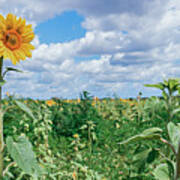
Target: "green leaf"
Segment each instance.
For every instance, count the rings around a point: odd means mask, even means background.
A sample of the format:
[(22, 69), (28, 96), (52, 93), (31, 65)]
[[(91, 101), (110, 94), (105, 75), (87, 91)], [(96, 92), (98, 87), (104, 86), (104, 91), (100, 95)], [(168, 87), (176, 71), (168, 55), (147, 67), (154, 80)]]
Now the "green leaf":
[(146, 135), (157, 133), (162, 133), (162, 129), (155, 127), (154, 128), (150, 128), (143, 131), (143, 134)]
[(136, 155), (133, 156), (133, 161), (142, 161), (147, 159), (149, 152), (150, 154), (151, 149), (152, 148), (148, 149), (145, 149), (147, 150), (141, 151), (142, 152), (136, 154)]
[(36, 119), (35, 118), (32, 112), (29, 107), (28, 107), (23, 103), (19, 101), (15, 100), (15, 102), (19, 108), (29, 115), (32, 119)]
[[(163, 96), (166, 100), (167, 99), (169, 94), (170, 96), (175, 92), (179, 90), (180, 86), (180, 79), (178, 78), (171, 78), (167, 80), (162, 81), (164, 82), (162, 84), (162, 82), (155, 84), (146, 84), (143, 86), (150, 87), (151, 87), (159, 89), (163, 91)], [(168, 93), (165, 92), (166, 89)]]
[(26, 137), (22, 136), (18, 137), (18, 138), (16, 142), (15, 142), (12, 137), (7, 137), (7, 140), (6, 140), (8, 152), (9, 152), (11, 156), (17, 164), (25, 173), (30, 175), (34, 177), (36, 177), (42, 174), (42, 170), (39, 166), (35, 157), (34, 153), (32, 149), (32, 145), (31, 144)]
[(12, 67), (6, 67), (6, 69), (3, 74), (3, 78), (5, 76), (7, 72), (12, 71), (23, 73), (23, 71)]
[(168, 166), (169, 178), (170, 176), (172, 180), (175, 175), (176, 163), (173, 161), (169, 159), (167, 159), (166, 162)]
[(153, 174), (157, 180), (170, 180), (168, 169), (168, 165), (166, 164), (159, 164), (161, 165), (157, 166), (153, 173)]
[(170, 79), (169, 82), (169, 88), (172, 90), (176, 84), (176, 81), (172, 79)]
[(148, 140), (160, 139), (161, 136), (158, 134), (153, 134), (147, 135), (139, 134), (141, 135), (136, 135), (126, 140), (119, 143), (118, 144), (122, 145), (123, 144), (127, 144), (139, 141)]
[(153, 149), (149, 152), (146, 162), (147, 160), (147, 163), (151, 163), (157, 158), (159, 154), (157, 150)]
[(10, 67), (6, 67), (7, 72), (8, 71), (12, 71), (21, 72), (22, 73), (24, 71), (14, 68)]
[(137, 135), (134, 136), (126, 140), (119, 143), (117, 144), (123, 145), (121, 144), (126, 144), (139, 141), (142, 140), (147, 140), (160, 139), (161, 135), (160, 135), (162, 131), (160, 128), (156, 128), (156, 127), (154, 128), (150, 128), (142, 132), (141, 134)]
[(170, 122), (171, 123), (168, 123), (167, 127), (169, 136), (172, 144), (173, 144), (174, 147), (177, 153), (178, 150), (178, 145), (180, 138), (180, 126), (176, 126), (174, 123)]
[(6, 176), (2, 178), (4, 179), (2, 180), (11, 180)]
[(166, 81), (168, 80), (164, 80), (163, 83), (167, 88), (169, 83), (168, 81), (170, 80)]
[(166, 92), (164, 91), (163, 90), (162, 95), (166, 101), (168, 98), (168, 96)]
[(180, 108), (177, 108), (172, 111), (172, 115), (174, 115), (179, 112), (180, 112)]
[(164, 90), (165, 87), (164, 87), (163, 83), (159, 83), (157, 84), (146, 84), (143, 86), (147, 87), (151, 87), (156, 88), (162, 90)]
[(172, 92), (173, 92), (177, 91), (180, 84), (179, 81), (179, 79), (170, 79), (168, 80), (169, 84), (169, 87), (171, 91)]

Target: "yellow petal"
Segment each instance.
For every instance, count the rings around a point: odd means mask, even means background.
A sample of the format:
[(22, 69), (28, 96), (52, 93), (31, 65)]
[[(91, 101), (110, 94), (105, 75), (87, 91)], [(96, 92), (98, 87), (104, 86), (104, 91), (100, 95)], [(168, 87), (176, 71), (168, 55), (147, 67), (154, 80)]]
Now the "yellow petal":
[(30, 50), (34, 50), (36, 48), (31, 44), (27, 43), (23, 43), (22, 46), (22, 47)]
[(17, 60), (19, 61), (21, 58), (21, 57), (17, 50), (15, 52), (14, 50), (14, 55), (15, 55)]
[(17, 49), (14, 53), (17, 55), (18, 59), (25, 60), (26, 58), (26, 57), (23, 51), (22, 51), (18, 49), (18, 51)]
[(33, 33), (32, 25), (26, 25), (28, 26), (24, 26), (22, 29), (23, 36), (24, 34), (25, 36), (29, 34)]
[(18, 33), (22, 34), (23, 33), (23, 29), (26, 23), (25, 19), (23, 19), (20, 17), (17, 21), (17, 23), (15, 29), (16, 29)]
[(0, 53), (3, 52), (4, 52), (5, 48), (0, 46)]
[(5, 20), (3, 16), (0, 14), (0, 21), (5, 24)]
[(0, 50), (0, 57), (3, 56), (4, 52), (4, 50)]
[(6, 25), (0, 21), (0, 29), (1, 33), (5, 31), (6, 29)]
[(4, 34), (0, 33), (0, 40), (2, 40), (4, 36), (2, 35)]
[(4, 51), (3, 49), (0, 49), (0, 50), (1, 55)]
[(4, 53), (4, 59), (9, 59), (9, 53), (8, 48), (5, 48)]
[(23, 45), (20, 50), (22, 50), (27, 57), (32, 57), (32, 55), (31, 51), (27, 48), (26, 49)]
[(34, 38), (35, 37), (34, 33), (30, 33), (32, 34), (29, 34), (26, 36), (23, 35), (22, 41), (23, 43), (27, 43), (31, 42)]
[(11, 60), (14, 65), (16, 65), (16, 64), (18, 61), (14, 53), (14, 52), (11, 51)]
[(2, 31), (4, 31), (6, 26), (5, 27), (6, 23), (5, 25), (5, 20), (3, 16), (1, 14), (0, 16), (0, 31), (4, 30)]
[(15, 18), (16, 18), (13, 14), (9, 13), (6, 18), (6, 23), (7, 29), (11, 29), (14, 28), (14, 24)]

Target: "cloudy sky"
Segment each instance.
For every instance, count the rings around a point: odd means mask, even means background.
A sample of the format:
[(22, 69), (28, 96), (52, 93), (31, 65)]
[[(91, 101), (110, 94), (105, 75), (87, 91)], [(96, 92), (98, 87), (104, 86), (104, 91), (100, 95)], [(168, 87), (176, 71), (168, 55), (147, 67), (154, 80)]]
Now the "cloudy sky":
[[(0, 0), (0, 10), (1, 14), (5, 15), (10, 12), (27, 19), (28, 23), (32, 23), (36, 34), (36, 37), (33, 43), (37, 48), (33, 51), (33, 58), (23, 61), (16, 67), (23, 70), (24, 74), (13, 73), (9, 73), (6, 79), (9, 82), (4, 86), (3, 93), (17, 94), (24, 97), (47, 99), (51, 97), (77, 98), (83, 90), (89, 91), (92, 95), (100, 97), (107, 97), (115, 95), (123, 98), (132, 97), (136, 97), (139, 91), (143, 92), (143, 96), (159, 95), (160, 91), (143, 87), (143, 84), (156, 83), (170, 77), (180, 77), (180, 3), (176, 0), (76, 0)], [(11, 61), (7, 60), (4, 66), (12, 66)]]

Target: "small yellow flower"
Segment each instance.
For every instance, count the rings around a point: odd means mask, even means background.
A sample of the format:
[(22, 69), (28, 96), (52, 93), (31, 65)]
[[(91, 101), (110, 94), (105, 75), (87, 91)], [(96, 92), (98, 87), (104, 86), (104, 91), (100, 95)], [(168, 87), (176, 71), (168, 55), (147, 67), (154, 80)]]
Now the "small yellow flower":
[(95, 96), (93, 99), (95, 100), (93, 101), (98, 101), (99, 100), (98, 97)]
[(10, 97), (8, 96), (10, 96), (9, 92), (6, 92), (6, 96)]
[(4, 104), (7, 105), (8, 105), (8, 102), (6, 100)]
[(48, 106), (53, 106), (51, 105), (57, 104), (52, 100), (47, 100), (46, 103)]
[(73, 180), (76, 180), (76, 172), (74, 171), (72, 175)]
[(80, 97), (79, 99), (78, 97), (77, 102), (80, 103), (81, 101)]
[(105, 100), (101, 101), (105, 104), (108, 102)]
[(96, 105), (96, 102), (94, 100), (91, 105), (94, 106)]
[(75, 138), (79, 138), (79, 135), (78, 134), (74, 134), (73, 137)]

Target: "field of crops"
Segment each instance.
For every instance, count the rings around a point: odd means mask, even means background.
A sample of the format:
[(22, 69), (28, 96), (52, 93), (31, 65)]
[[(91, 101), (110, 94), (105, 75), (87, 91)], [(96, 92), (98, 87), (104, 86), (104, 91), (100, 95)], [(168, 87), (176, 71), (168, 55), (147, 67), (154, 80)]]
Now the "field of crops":
[[(16, 99), (8, 95), (2, 102), (2, 108), (5, 112), (4, 117), (4, 136), (8, 147), (10, 151), (7, 152), (6, 147), (4, 153), (4, 163), (7, 168), (4, 171), (4, 179), (21, 179), (25, 180), (38, 178), (36, 179), (48, 180), (52, 179), (57, 180), (116, 180), (120, 179), (129, 180), (129, 179), (146, 180), (160, 179), (164, 180), (169, 179), (175, 176), (176, 168), (176, 158), (173, 151), (173, 144), (178, 154), (178, 144), (175, 142), (180, 134), (179, 126), (174, 125), (180, 120), (179, 106), (180, 102), (176, 96), (168, 95), (163, 98), (153, 97), (146, 99), (131, 100), (125, 99), (100, 99), (91, 97), (87, 92), (83, 92), (80, 98), (76, 100), (63, 100), (56, 98), (49, 100)], [(14, 144), (22, 141), (18, 137), (27, 137), (32, 146), (37, 162), (32, 162), (32, 159), (28, 159), (30, 154), (26, 155), (24, 165), (22, 160), (18, 161), (11, 150), (9, 137), (13, 138)], [(24, 151), (24, 156), (28, 153)], [(171, 139), (172, 143), (167, 142)]]
[[(86, 69), (81, 60), (79, 63), (80, 68), (76, 68), (76, 55), (79, 62), (78, 52), (82, 55), (84, 50), (79, 47), (86, 45), (86, 39), (96, 39), (90, 30), (84, 38), (79, 40), (71, 40), (73, 47), (78, 43), (76, 50), (72, 53), (73, 57), (64, 58), (60, 53), (68, 51), (63, 48), (68, 46), (71, 53), (71, 46), (59, 43), (57, 50), (51, 49), (51, 44), (47, 46), (40, 43), (38, 38), (33, 42), (35, 35), (32, 28), (37, 25), (32, 18), (33, 25), (25, 23), (30, 21), (10, 13), (5, 16), (0, 15), (0, 180), (180, 180), (180, 94), (180, 79), (169, 79), (157, 84), (145, 84), (146, 87), (156, 88), (162, 91), (161, 97), (154, 97), (142, 98), (141, 92), (136, 99), (107, 98), (101, 99), (92, 96), (86, 91), (82, 92), (79, 99), (69, 100), (54, 98), (47, 100), (38, 100), (18, 98), (7, 93), (5, 98), (2, 100), (2, 88), (7, 82), (6, 76), (8, 72), (21, 73), (24, 71), (8, 66), (3, 66), (5, 60), (9, 59), (14, 66), (21, 61), (32, 57), (32, 50), (34, 50), (36, 45), (40, 51), (35, 51), (36, 58), (27, 67), (27, 75), (21, 77), (12, 75), (10, 79), (12, 86), (22, 88), (29, 88), (29, 84), (33, 87), (28, 91), (28, 97), (32, 97), (31, 90), (37, 90), (36, 87), (44, 90), (43, 86), (35, 86), (32, 84), (37, 83), (47, 85), (57, 78), (50, 75), (50, 79), (45, 80), (49, 73), (57, 74), (58, 79), (63, 74), (65, 78), (62, 82), (73, 82), (69, 78), (74, 69)], [(102, 73), (102, 77), (109, 73), (111, 69), (115, 72), (119, 73), (119, 68), (116, 70), (110, 61), (116, 58), (114, 53), (106, 60), (105, 54), (100, 53), (98, 60), (89, 60), (93, 62), (91, 65), (95, 75)], [(114, 41), (114, 36), (111, 32), (109, 38), (105, 33), (99, 40), (103, 38), (109, 41)], [(141, 54), (133, 55), (122, 55), (128, 59), (141, 58)], [(141, 76), (134, 79), (124, 78), (131, 82), (140, 82)], [(73, 69), (65, 73), (62, 71), (66, 66), (66, 59), (68, 59), (67, 68)], [(104, 66), (98, 66), (97, 70), (93, 69), (100, 60)], [(122, 66), (120, 74), (130, 72)], [(60, 81), (57, 85), (54, 81), (52, 85), (62, 89)], [(60, 63), (60, 69), (54, 69), (59, 62), (59, 56), (62, 60)], [(56, 64), (43, 64), (48, 59)], [(43, 54), (43, 61), (36, 64), (36, 60), (41, 60), (41, 54)], [(86, 77), (86, 73), (92, 72), (82, 70), (82, 75)], [(149, 73), (142, 73), (142, 76), (150, 77)], [(97, 42), (101, 47), (101, 43), (110, 44), (105, 41)], [(128, 35), (129, 33), (124, 33), (121, 28), (121, 35)], [(117, 79), (114, 75), (107, 80)], [(52, 57), (57, 52), (57, 59)], [(35, 75), (36, 81), (30, 79)], [(56, 49), (56, 45), (52, 43), (52, 47)], [(121, 77), (122, 84), (126, 81)], [(38, 74), (44, 71), (48, 74)], [(30, 82), (25, 86), (24, 81)], [(36, 70), (41, 67), (45, 70)], [(89, 53), (89, 44), (95, 43), (87, 43)], [(12, 81), (17, 78), (18, 82)], [(79, 76), (75, 79), (83, 78)], [(19, 12), (16, 7), (15, 11)]]

